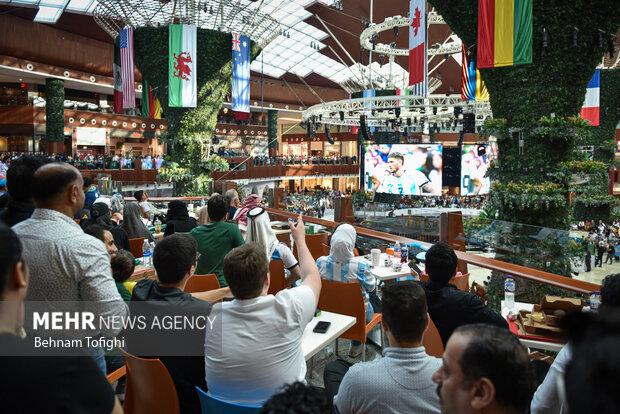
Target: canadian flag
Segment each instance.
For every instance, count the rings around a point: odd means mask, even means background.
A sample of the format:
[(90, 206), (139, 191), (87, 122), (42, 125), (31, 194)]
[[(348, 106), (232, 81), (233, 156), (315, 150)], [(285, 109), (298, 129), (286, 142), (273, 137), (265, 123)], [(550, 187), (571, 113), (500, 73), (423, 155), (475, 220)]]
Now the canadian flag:
[(422, 96), (426, 95), (427, 50), (426, 45), (426, 23), (425, 0), (411, 0), (410, 4), (409, 23), (410, 21), (409, 32), (409, 86), (416, 85), (414, 89), (414, 95)]

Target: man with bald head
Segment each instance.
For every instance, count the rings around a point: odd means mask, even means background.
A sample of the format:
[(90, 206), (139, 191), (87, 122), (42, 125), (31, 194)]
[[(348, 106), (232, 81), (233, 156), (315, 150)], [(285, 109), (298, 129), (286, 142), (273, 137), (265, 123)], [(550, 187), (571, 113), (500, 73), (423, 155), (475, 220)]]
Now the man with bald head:
[[(41, 167), (35, 172), (32, 187), (35, 209), (31, 218), (12, 227), (24, 246), (24, 258), (30, 269), (30, 279), (26, 301), (67, 302), (83, 301), (88, 302), (88, 309), (96, 312), (95, 321), (99, 321), (100, 317), (121, 319), (128, 315), (128, 309), (118, 292), (111, 274), (110, 258), (105, 246), (102, 242), (84, 233), (78, 224), (74, 223), (73, 216), (83, 208), (85, 196), (82, 177), (76, 168), (66, 163), (51, 163)], [(101, 335), (112, 337), (120, 332), (120, 326), (110, 326), (94, 332), (90, 331), (86, 335), (96, 338)], [(101, 347), (92, 347), (88, 349), (105, 373), (105, 362)], [(53, 334), (82, 340), (85, 336), (84, 331), (78, 333), (74, 330), (55, 330)]]

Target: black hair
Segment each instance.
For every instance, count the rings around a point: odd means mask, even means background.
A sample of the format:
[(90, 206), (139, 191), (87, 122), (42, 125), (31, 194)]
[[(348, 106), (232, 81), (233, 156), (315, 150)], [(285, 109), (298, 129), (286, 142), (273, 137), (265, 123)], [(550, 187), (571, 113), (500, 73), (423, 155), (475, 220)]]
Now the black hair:
[(22, 258), (22, 245), (19, 239), (12, 229), (3, 223), (0, 223), (0, 297), (2, 297), (7, 286), (8, 280), (12, 271)]
[(78, 172), (75, 168), (63, 163), (56, 163), (60, 168), (55, 168), (51, 171), (47, 171), (43, 174), (35, 174), (32, 187), (34, 199), (38, 201), (49, 201), (60, 194), (67, 189), (67, 187), (78, 180), (80, 176)]
[(279, 393), (272, 396), (263, 406), (258, 414), (329, 414), (334, 412), (333, 404), (328, 399), (325, 393), (322, 389), (299, 382), (295, 382), (284, 387)]
[(133, 273), (135, 269), (135, 259), (132, 253), (126, 250), (119, 250), (114, 258), (111, 259), (111, 265), (112, 275), (115, 281), (121, 283), (126, 281), (130, 278)]
[(404, 163), (404, 157), (401, 153), (397, 152), (393, 152), (388, 155), (388, 159), (391, 158), (393, 158), (401, 160), (402, 163)]
[(222, 267), (224, 277), (232, 292), (235, 298), (240, 300), (253, 298), (260, 295), (264, 286), (266, 277), (269, 270), (269, 262), (265, 254), (265, 250), (258, 243), (250, 242), (233, 249), (225, 256)]
[(156, 245), (153, 254), (153, 262), (159, 281), (172, 284), (180, 282), (194, 264), (196, 264), (197, 246), (195, 239), (188, 235), (180, 234), (173, 234), (159, 241)]
[(104, 228), (98, 225), (94, 224), (93, 224), (91, 225), (90, 225), (84, 229), (84, 233), (88, 234), (88, 235), (92, 236), (101, 241), (105, 244), (105, 241)]
[(133, 195), (134, 197), (138, 203), (141, 202), (142, 197), (144, 193), (144, 190), (138, 190), (133, 193)]
[(382, 316), (390, 331), (398, 342), (416, 342), (421, 341), (427, 321), (427, 302), (424, 290), (417, 282), (411, 281), (405, 281), (397, 283), (386, 284), (382, 293)]
[(32, 187), (33, 189), (33, 177), (36, 170), (42, 166), (52, 161), (48, 158), (40, 155), (31, 155), (27, 156), (23, 156), (12, 161), (11, 165), (7, 172), (7, 185), (9, 194), (14, 202), (30, 202), (33, 196)]
[(602, 281), (601, 286), (601, 304), (604, 309), (616, 308), (620, 308), (620, 273), (607, 275)]
[(518, 338), (506, 329), (491, 325), (479, 323), (461, 326), (454, 331), (453, 335), (458, 334), (470, 338), (461, 354), (459, 363), (463, 376), (463, 383), (462, 388), (466, 389), (473, 382), (485, 377), (493, 383), (495, 390), (495, 401), (502, 407), (511, 408), (516, 412), (525, 412), (530, 405), (536, 386), (536, 378), (534, 369), (530, 362), (528, 351), (520, 342)]
[(455, 275), (458, 259), (453, 249), (448, 244), (440, 242), (435, 244), (426, 252), (425, 259), (425, 269), (431, 281), (441, 284), (447, 284), (451, 278)]
[[(620, 405), (620, 357), (618, 353), (620, 346), (620, 310), (612, 308), (605, 312), (599, 312), (577, 312), (567, 315), (568, 323), (568, 335), (573, 347), (572, 357), (566, 368), (564, 377), (567, 405), (571, 414), (607, 413), (617, 412)], [(576, 324), (581, 326), (569, 326)]]
[(209, 217), (211, 221), (219, 221), (226, 216), (229, 212), (230, 208), (230, 204), (228, 200), (225, 196), (219, 195), (210, 197), (207, 204), (207, 210)]
[(88, 188), (92, 185), (92, 181), (93, 182), (91, 178), (86, 176), (83, 176), (83, 186), (84, 188)]

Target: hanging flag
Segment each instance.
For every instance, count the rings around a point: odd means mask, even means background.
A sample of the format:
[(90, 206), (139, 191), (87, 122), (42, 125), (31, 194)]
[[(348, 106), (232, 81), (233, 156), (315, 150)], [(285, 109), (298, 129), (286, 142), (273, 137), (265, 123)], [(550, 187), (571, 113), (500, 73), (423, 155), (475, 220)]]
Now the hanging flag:
[(462, 95), (461, 99), (464, 101), (489, 101), (489, 95), (485, 84), (480, 75), (480, 72), (474, 66), (473, 58), (472, 60), (464, 44), (462, 47)]
[(585, 98), (580, 114), (581, 118), (589, 121), (592, 126), (599, 126), (600, 100), (600, 69), (596, 69), (594, 74), (587, 87)]
[(134, 70), (134, 30), (131, 26), (121, 30), (119, 34), (119, 40), (121, 64), (122, 85), (123, 91), (123, 108), (126, 109), (135, 107), (135, 93)]
[[(364, 102), (364, 113), (367, 119), (374, 116), (374, 101), (370, 101), (368, 102)], [(361, 93), (363, 93), (363, 98), (370, 98), (376, 96), (376, 89), (371, 89), (369, 90), (365, 90)], [(367, 121), (367, 125), (370, 132), (375, 132), (375, 121)]]
[(117, 36), (114, 41), (114, 60), (113, 64), (114, 84), (114, 112), (121, 114), (123, 113), (123, 88), (121, 68), (120, 38), (121, 37)]
[(533, 31), (532, 0), (479, 0), (478, 19), (478, 43), (477, 47), (478, 55), (477, 68), (488, 68), (532, 63), (532, 35)]
[(154, 99), (153, 108), (154, 108), (153, 113), (153, 118), (156, 119), (160, 119), (162, 118), (161, 109), (161, 104), (159, 99), (157, 98)]
[(148, 83), (146, 79), (143, 79), (142, 96), (142, 117), (147, 118), (154, 118), (154, 102), (152, 88)]
[(169, 27), (169, 107), (196, 107), (197, 103), (196, 61), (197, 40), (197, 27), (194, 25), (183, 25), (171, 24)]
[(247, 36), (236, 33), (232, 33), (232, 58), (233, 62), (232, 81), (232, 110), (235, 111), (235, 116), (237, 120), (245, 120), (249, 119), (250, 105), (249, 106), (250, 96), (250, 40)]
[(426, 25), (425, 0), (411, 0), (410, 5), (409, 50), (409, 86), (413, 86), (414, 95), (422, 97), (426, 97), (427, 91), (427, 58)]

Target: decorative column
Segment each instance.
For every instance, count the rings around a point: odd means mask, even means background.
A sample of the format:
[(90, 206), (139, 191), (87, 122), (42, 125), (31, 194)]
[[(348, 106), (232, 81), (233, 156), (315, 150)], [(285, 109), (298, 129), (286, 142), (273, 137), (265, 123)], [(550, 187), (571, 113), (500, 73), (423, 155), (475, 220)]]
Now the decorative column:
[(64, 102), (65, 98), (64, 81), (60, 79), (46, 78), (46, 135), (45, 140), (47, 143), (47, 150), (48, 154), (55, 153), (64, 153)]
[(276, 156), (277, 151), (278, 147), (277, 135), (278, 119), (278, 110), (268, 109), (268, 140), (269, 156)]

